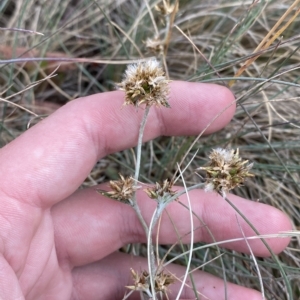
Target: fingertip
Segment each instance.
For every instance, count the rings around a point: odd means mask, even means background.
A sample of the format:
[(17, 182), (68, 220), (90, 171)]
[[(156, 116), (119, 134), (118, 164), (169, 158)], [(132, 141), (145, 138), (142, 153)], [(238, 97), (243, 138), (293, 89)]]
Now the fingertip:
[(191, 120), (199, 120), (198, 122), (202, 128), (206, 128), (204, 134), (208, 134), (220, 130), (229, 123), (235, 113), (236, 105), (235, 98), (232, 92), (227, 88), (223, 86), (214, 84), (191, 82), (177, 81), (171, 83), (170, 102), (172, 109), (177, 109), (180, 111), (188, 111)]
[[(283, 251), (287, 246), (291, 239), (284, 236), (283, 232), (291, 230), (292, 225), (287, 215), (280, 210), (270, 205), (263, 203), (250, 201), (233, 195), (230, 195), (229, 199), (242, 211), (244, 215), (256, 230), (255, 233), (250, 226), (247, 226), (241, 217), (241, 224), (244, 224), (244, 234), (247, 236), (263, 235), (263, 238), (249, 240), (249, 244), (256, 256), (263, 257), (267, 257), (271, 256), (270, 250), (266, 246), (265, 241), (271, 249), (273, 253), (277, 254)], [(241, 252), (248, 253), (248, 246), (245, 244), (241, 246), (245, 249), (240, 249)], [(240, 225), (235, 228), (239, 230)]]
[[(277, 208), (266, 205), (268, 210), (268, 214), (266, 220), (263, 222), (266, 222), (266, 226), (271, 235), (273, 232), (278, 233), (278, 238), (274, 239), (275, 238), (266, 239), (266, 240), (271, 247), (273, 252), (276, 254), (278, 254), (284, 250), (288, 245), (291, 239), (290, 237), (285, 237), (285, 232), (293, 230), (292, 229), (292, 223), (289, 217), (285, 213), (278, 209)], [(270, 255), (269, 250), (266, 256)]]
[[(249, 246), (254, 254), (259, 257), (268, 257), (272, 255), (262, 240), (261, 235), (268, 244), (272, 251), (277, 254), (283, 251), (289, 243), (290, 239), (285, 237), (284, 232), (291, 230), (292, 226), (288, 216), (276, 208), (263, 203), (247, 200), (232, 194), (228, 194), (228, 203), (222, 197), (215, 193), (208, 193), (201, 190), (193, 190), (189, 194), (193, 204), (194, 213), (199, 216), (205, 226), (201, 226), (201, 222), (194, 227), (200, 226), (199, 230), (195, 231), (195, 239), (208, 242), (212, 242), (211, 237), (212, 233), (215, 240), (224, 242), (221, 246), (226, 248), (245, 253), (250, 253)], [(169, 214), (177, 221), (177, 225), (182, 231), (183, 236), (189, 230), (189, 226), (186, 220), (188, 212), (184, 211), (179, 213), (179, 209), (175, 205), (170, 205), (168, 209)], [(187, 205), (187, 201), (186, 196), (182, 196), (180, 201)], [(166, 238), (172, 236), (166, 230)], [(249, 238), (247, 242), (244, 241), (244, 236)], [(166, 228), (166, 225), (161, 231), (161, 235)], [(209, 232), (205, 229), (209, 227)], [(238, 238), (238, 242), (233, 240)]]

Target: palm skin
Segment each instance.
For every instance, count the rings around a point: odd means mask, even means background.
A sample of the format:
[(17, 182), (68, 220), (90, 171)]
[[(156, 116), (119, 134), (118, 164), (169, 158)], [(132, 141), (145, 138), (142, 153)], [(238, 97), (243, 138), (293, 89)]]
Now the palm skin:
[[(0, 238), (0, 299), (45, 299), (49, 300), (72, 299), (122, 299), (125, 290), (124, 286), (130, 284), (130, 267), (139, 270), (147, 268), (145, 258), (129, 257), (116, 251), (125, 244), (132, 242), (145, 242), (143, 231), (131, 207), (98, 195), (93, 188), (77, 190), (97, 161), (108, 154), (136, 145), (139, 125), (143, 112), (132, 107), (121, 108), (125, 94), (119, 91), (90, 96), (72, 101), (4, 147), (0, 151), (0, 193), (1, 197), (0, 216)], [(219, 130), (229, 122), (235, 111), (234, 99), (230, 91), (217, 85), (173, 82), (171, 86), (170, 109), (152, 109), (145, 131), (145, 141), (161, 135), (197, 135), (224, 107), (229, 106), (221, 116), (207, 129), (206, 134)], [(242, 236), (240, 225), (247, 237), (254, 233), (242, 220), (238, 224), (234, 210), (215, 193), (205, 193), (201, 190), (194, 190), (190, 194), (194, 210), (208, 226), (218, 241)], [(290, 220), (281, 212), (267, 205), (252, 202), (230, 195), (230, 199), (253, 223), (262, 235), (291, 229)], [(198, 291), (210, 299), (224, 299), (224, 285), (222, 280), (199, 271), (195, 276)], [(189, 231), (188, 212), (183, 212), (181, 206), (174, 202), (167, 209), (175, 221), (183, 237)], [(259, 292), (228, 283), (228, 299), (262, 299)], [(168, 218), (163, 218), (159, 242), (169, 244), (176, 241), (176, 235)], [(151, 200), (143, 200), (146, 196), (141, 191), (138, 201), (148, 223), (155, 205)], [(207, 231), (195, 221), (195, 240), (211, 242)], [(268, 241), (275, 253), (283, 251), (290, 239), (273, 239)], [(249, 243), (257, 256), (269, 256), (268, 251), (259, 240)], [(242, 252), (249, 252), (246, 244), (242, 242), (223, 245)], [(171, 266), (170, 270), (179, 276), (184, 272), (180, 266)], [(193, 299), (193, 293), (187, 287), (182, 298)], [(175, 298), (178, 286), (174, 285), (170, 298)], [(190, 240), (186, 235), (185, 242)], [(182, 196), (181, 201), (187, 200)]]

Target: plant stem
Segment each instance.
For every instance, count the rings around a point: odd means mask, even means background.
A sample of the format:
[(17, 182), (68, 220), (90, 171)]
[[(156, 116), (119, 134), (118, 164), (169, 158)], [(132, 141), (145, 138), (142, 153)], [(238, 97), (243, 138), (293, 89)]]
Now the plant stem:
[(190, 250), (188, 261), (185, 274), (182, 280), (181, 286), (177, 295), (176, 300), (180, 299), (181, 294), (185, 285), (189, 271), (188, 271), (190, 268), (192, 259), (194, 244), (194, 230), (193, 215), (190, 198), (187, 189), (186, 183), (184, 179), (182, 171), (178, 164), (178, 169), (180, 173), (180, 178), (181, 176), (184, 187), (184, 191), (186, 192), (188, 204), (189, 211), (190, 217), (191, 230), (190, 231), (191, 233)]
[(168, 199), (168, 203), (169, 203), (176, 199), (182, 195), (185, 194), (190, 191), (196, 189), (198, 189), (205, 186), (205, 183), (199, 183), (197, 184), (196, 184), (190, 187), (188, 187), (177, 193), (175, 195)]
[(168, 203), (164, 202), (159, 202), (153, 215), (149, 226), (148, 236), (147, 245), (147, 250), (148, 264), (149, 274), (151, 286), (152, 300), (156, 300), (155, 287), (155, 277), (157, 268), (156, 267), (154, 249), (152, 239), (152, 232), (155, 227), (158, 220)]
[[(150, 106), (147, 106), (144, 113), (143, 118), (140, 125), (139, 131), (138, 142), (136, 150), (136, 155), (137, 157), (135, 170), (134, 181), (134, 185), (136, 188), (139, 177), (141, 161), (142, 143), (143, 139), (143, 135), (146, 123), (147, 118), (149, 114), (150, 108)], [(149, 231), (148, 227), (142, 215), (139, 207), (137, 203), (136, 195), (135, 191), (134, 194), (132, 198), (132, 204), (131, 204), (136, 214), (142, 225), (146, 235), (147, 237)]]
[(136, 152), (137, 158), (135, 171), (135, 175), (134, 177), (135, 181), (135, 185), (137, 185), (137, 182), (139, 177), (141, 160), (141, 152), (143, 135), (146, 123), (147, 118), (150, 110), (150, 106), (147, 106), (145, 110), (143, 118), (140, 125), (139, 131), (138, 142)]
[(135, 211), (138, 218), (145, 232), (146, 236), (148, 236), (149, 232), (148, 226), (147, 225), (143, 217), (139, 207), (136, 201), (133, 201), (131, 205), (134, 210)]

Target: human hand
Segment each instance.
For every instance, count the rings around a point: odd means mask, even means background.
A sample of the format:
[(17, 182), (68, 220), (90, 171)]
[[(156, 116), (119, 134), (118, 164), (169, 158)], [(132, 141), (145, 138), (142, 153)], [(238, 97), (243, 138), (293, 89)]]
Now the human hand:
[[(72, 101), (1, 149), (0, 154), (0, 193), (1, 197), (0, 216), (0, 299), (35, 299), (61, 300), (72, 299), (122, 299), (125, 291), (124, 286), (129, 285), (131, 280), (129, 269), (140, 270), (147, 269), (147, 261), (143, 258), (130, 257), (116, 251), (126, 243), (145, 242), (144, 232), (133, 210), (128, 206), (100, 195), (92, 188), (77, 190), (97, 161), (108, 154), (134, 146), (137, 140), (139, 125), (143, 111), (130, 107), (121, 108), (124, 98), (123, 92), (117, 91), (95, 95)], [(144, 135), (144, 140), (149, 140), (161, 135), (198, 135), (213, 117), (234, 100), (232, 94), (226, 88), (214, 85), (179, 82), (172, 82), (171, 86), (170, 109), (160, 108), (151, 109)], [(255, 235), (243, 219), (237, 224), (235, 211), (216, 193), (206, 193), (200, 189), (189, 192), (194, 211), (204, 222), (212, 232), (216, 240), (225, 240), (242, 236), (241, 228), (246, 236)], [(230, 195), (230, 199), (250, 220), (262, 235), (291, 229), (290, 221), (283, 213), (272, 207)], [(194, 276), (198, 291), (209, 299), (224, 299), (224, 285), (222, 280), (198, 271)], [(167, 209), (183, 237), (190, 231), (188, 213), (177, 203), (171, 203)], [(259, 292), (228, 283), (228, 299), (262, 299)], [(169, 219), (162, 217), (159, 242), (169, 244), (176, 241), (176, 235)], [(230, 121), (235, 109), (233, 104), (209, 127), (206, 133), (210, 133), (222, 128)], [(147, 222), (149, 221), (155, 204), (141, 191), (138, 201)], [(211, 242), (208, 232), (195, 221), (195, 240)], [(254, 240), (249, 242), (254, 253), (259, 256), (270, 255), (260, 240)], [(282, 251), (290, 239), (270, 239), (269, 244), (275, 253)], [(249, 253), (245, 242), (225, 244), (225, 247)], [(181, 266), (172, 266), (168, 269), (179, 277), (185, 272)], [(184, 298), (193, 298), (193, 292), (186, 288)], [(170, 297), (175, 297), (178, 285), (174, 284)], [(183, 241), (189, 240), (187, 235)], [(185, 201), (184, 195), (180, 200)]]

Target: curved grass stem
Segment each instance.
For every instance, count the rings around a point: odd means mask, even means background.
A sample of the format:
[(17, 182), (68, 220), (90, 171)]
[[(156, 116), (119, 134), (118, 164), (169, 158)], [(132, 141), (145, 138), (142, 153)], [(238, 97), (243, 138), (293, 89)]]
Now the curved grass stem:
[(155, 277), (157, 269), (155, 261), (155, 256), (153, 244), (152, 239), (152, 233), (161, 215), (168, 203), (166, 202), (159, 202), (153, 215), (149, 226), (149, 229), (147, 241), (147, 250), (148, 264), (149, 274), (151, 286), (152, 300), (156, 300), (155, 287)]

